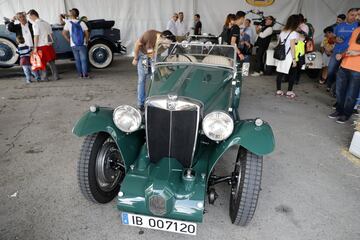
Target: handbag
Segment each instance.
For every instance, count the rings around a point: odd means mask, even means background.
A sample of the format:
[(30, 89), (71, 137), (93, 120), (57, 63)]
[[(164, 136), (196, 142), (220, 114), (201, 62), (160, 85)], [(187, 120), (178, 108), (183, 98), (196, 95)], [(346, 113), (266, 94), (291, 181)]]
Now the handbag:
[(281, 60), (279, 61), (285, 60), (286, 56), (290, 50), (291, 48), (286, 52), (286, 49), (285, 44), (287, 40), (291, 33), (292, 32), (290, 32), (287, 37), (286, 37), (284, 41), (280, 42), (274, 49), (274, 59)]
[(42, 51), (38, 51), (36, 52), (32, 52), (30, 56), (30, 62), (32, 66), (31, 68), (33, 71), (44, 70), (45, 70), (45, 67), (42, 61)]

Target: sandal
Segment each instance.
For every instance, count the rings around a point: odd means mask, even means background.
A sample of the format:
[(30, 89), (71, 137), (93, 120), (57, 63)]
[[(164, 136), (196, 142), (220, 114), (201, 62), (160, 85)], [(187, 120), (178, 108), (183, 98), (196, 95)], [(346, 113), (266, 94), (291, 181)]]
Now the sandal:
[(281, 90), (277, 90), (276, 93), (277, 96), (283, 96), (284, 94), (285, 93)]
[(286, 97), (291, 98), (291, 99), (295, 98), (296, 95), (295, 94), (293, 91), (289, 91), (286, 93)]

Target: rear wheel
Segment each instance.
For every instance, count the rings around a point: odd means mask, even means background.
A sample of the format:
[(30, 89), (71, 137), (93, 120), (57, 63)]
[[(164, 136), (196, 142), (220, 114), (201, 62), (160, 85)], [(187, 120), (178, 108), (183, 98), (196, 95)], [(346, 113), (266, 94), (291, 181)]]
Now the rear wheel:
[(108, 43), (104, 41), (95, 41), (90, 47), (88, 52), (89, 60), (90, 64), (94, 67), (100, 69), (106, 68), (107, 67), (112, 63), (113, 59), (113, 53), (112, 49)]
[(84, 140), (81, 150), (80, 158), (78, 162), (78, 167), (77, 172), (79, 185), (82, 193), (89, 200), (96, 203), (108, 203), (119, 193), (120, 185), (125, 175), (125, 165), (117, 146), (111, 137), (105, 133), (97, 133), (87, 136)]
[(18, 56), (16, 52), (17, 49), (15, 44), (9, 40), (8, 39), (0, 38), (0, 66), (3, 67), (10, 67), (17, 62), (18, 58)]
[(261, 185), (262, 167), (263, 158), (249, 151), (242, 147), (239, 147), (238, 153), (233, 174), (231, 190), (230, 203), (230, 216), (232, 223), (237, 225), (246, 226), (251, 220), (255, 212), (258, 200)]

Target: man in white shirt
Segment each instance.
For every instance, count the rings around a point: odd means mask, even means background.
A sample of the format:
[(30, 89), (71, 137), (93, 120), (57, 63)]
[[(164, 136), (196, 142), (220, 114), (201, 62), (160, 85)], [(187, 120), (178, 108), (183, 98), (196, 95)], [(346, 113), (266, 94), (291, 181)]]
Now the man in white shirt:
[(181, 36), (181, 37), (185, 36), (187, 32), (187, 28), (184, 22), (184, 16), (183, 12), (179, 12), (178, 17), (179, 15), (179, 18), (177, 22), (176, 21), (177, 36)]
[(52, 29), (50, 24), (43, 20), (39, 18), (39, 14), (33, 9), (28, 12), (29, 17), (33, 24), (34, 40), (34, 46), (33, 51), (36, 52), (41, 49), (42, 53), (42, 61), (45, 66), (42, 72), (42, 80), (48, 81), (47, 73), (46, 68), (46, 64), (49, 63), (52, 74), (54, 80), (58, 80), (59, 77), (55, 63), (56, 55), (55, 51), (52, 45), (54, 41), (52, 34)]
[[(84, 22), (78, 20), (79, 14), (79, 9), (74, 8), (69, 11), (70, 13), (70, 19), (65, 21), (65, 25), (62, 34), (67, 41), (69, 42), (73, 52), (75, 60), (77, 71), (80, 78), (89, 78), (88, 71), (88, 57), (87, 44), (89, 39), (89, 35), (88, 28)], [(74, 34), (73, 29), (75, 32)]]
[[(26, 14), (23, 12), (19, 12), (14, 16), (12, 20), (8, 25), (7, 27), (10, 32), (14, 32), (16, 35), (17, 36), (21, 36), (23, 37), (25, 41), (25, 45), (29, 46), (31, 49), (33, 46), (33, 33), (32, 24), (26, 20)], [(17, 20), (19, 21), (19, 24), (15, 24), (16, 19)]]
[(167, 28), (166, 29), (170, 31), (173, 35), (177, 36), (178, 35), (177, 33), (177, 29), (176, 22), (178, 19), (178, 15), (179, 14), (175, 13), (174, 14), (167, 24)]

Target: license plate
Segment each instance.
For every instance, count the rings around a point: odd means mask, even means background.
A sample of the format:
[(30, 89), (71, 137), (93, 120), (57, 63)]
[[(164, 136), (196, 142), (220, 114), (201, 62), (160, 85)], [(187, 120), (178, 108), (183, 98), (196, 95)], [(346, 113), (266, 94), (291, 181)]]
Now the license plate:
[(181, 221), (170, 219), (161, 218), (149, 216), (140, 215), (122, 212), (121, 216), (123, 224), (127, 225), (140, 227), (159, 230), (178, 233), (192, 235), (196, 235), (197, 227), (196, 223)]

